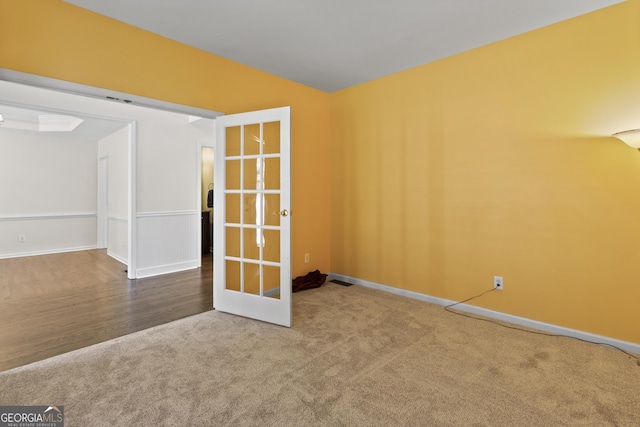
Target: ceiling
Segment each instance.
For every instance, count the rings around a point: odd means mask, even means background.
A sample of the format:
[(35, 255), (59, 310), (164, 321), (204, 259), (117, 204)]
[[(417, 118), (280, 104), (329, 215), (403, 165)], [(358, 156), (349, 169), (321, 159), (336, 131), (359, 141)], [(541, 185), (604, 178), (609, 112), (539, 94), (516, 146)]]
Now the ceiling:
[(324, 91), (332, 92), (526, 32), (621, 2), (621, 0), (328, 0), (226, 0), (64, 0), (70, 3), (169, 38), (221, 56)]
[(127, 122), (87, 116), (75, 112), (73, 113), (50, 111), (43, 109), (36, 110), (18, 106), (0, 104), (0, 112), (3, 120), (0, 124), (0, 132), (8, 133), (32, 134), (37, 133), (41, 135), (62, 137), (69, 140), (97, 141), (127, 126)]

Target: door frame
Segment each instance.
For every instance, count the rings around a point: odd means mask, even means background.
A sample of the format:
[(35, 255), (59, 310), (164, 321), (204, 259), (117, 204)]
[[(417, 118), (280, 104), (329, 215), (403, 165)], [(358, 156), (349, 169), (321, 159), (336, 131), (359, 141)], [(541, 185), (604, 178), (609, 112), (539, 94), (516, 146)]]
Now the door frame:
[[(169, 102), (86, 85), (8, 69), (0, 67), (0, 80), (29, 87), (65, 93), (80, 97), (98, 98), (105, 102), (115, 102), (120, 101), (126, 103), (132, 102), (139, 107), (173, 112), (190, 116), (213, 119), (223, 114), (217, 111), (173, 103)], [(129, 279), (136, 279), (137, 269), (137, 172), (137, 123), (135, 119), (127, 118), (125, 113), (118, 117), (109, 117), (96, 114), (89, 114), (79, 111), (58, 109), (46, 103), (42, 105), (30, 105), (31, 100), (21, 104), (8, 99), (3, 99), (0, 94), (0, 101), (7, 105), (28, 108), (44, 108), (50, 111), (62, 114), (81, 115), (94, 118), (121, 121), (128, 125), (128, 211), (127, 215), (128, 225), (127, 239), (128, 243), (127, 275)]]

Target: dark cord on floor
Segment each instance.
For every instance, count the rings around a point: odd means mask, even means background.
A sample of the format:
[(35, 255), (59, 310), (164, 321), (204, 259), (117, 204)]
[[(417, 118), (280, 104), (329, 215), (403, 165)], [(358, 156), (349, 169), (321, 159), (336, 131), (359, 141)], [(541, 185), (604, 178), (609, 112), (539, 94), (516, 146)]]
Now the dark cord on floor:
[(484, 321), (498, 325), (505, 328), (529, 333), (539, 335), (551, 337), (568, 338), (588, 343), (611, 348), (619, 351), (625, 354), (635, 360), (638, 366), (640, 366), (640, 357), (632, 353), (626, 351), (614, 345), (606, 343), (601, 343), (567, 335), (555, 334), (531, 330), (520, 328), (515, 326), (511, 326), (489, 318), (478, 317), (457, 311), (452, 310), (451, 308), (457, 305), (467, 302), (485, 295), (486, 294), (498, 290), (494, 288), (464, 300), (445, 306), (444, 310), (451, 313), (476, 320)]

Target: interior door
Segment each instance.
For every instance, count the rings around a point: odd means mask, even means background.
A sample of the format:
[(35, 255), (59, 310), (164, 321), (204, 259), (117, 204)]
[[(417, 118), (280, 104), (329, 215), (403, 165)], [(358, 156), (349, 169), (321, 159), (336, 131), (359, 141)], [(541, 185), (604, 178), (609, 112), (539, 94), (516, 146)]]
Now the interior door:
[(214, 165), (215, 181), (214, 202), (214, 309), (285, 326), (291, 327), (291, 254), (290, 231), (291, 226), (290, 207), (290, 107), (279, 108), (217, 117), (216, 122), (216, 135)]

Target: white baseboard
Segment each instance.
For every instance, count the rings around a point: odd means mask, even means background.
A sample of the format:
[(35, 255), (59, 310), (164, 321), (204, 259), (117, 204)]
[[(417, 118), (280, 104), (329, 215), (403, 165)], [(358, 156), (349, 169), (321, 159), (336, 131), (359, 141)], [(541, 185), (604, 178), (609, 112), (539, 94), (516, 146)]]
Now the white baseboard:
[(136, 278), (142, 278), (177, 272), (192, 269), (198, 268), (198, 260), (189, 261), (172, 264), (163, 265), (137, 269), (136, 274)]
[(280, 294), (280, 287), (276, 287), (265, 291), (263, 292), (263, 296), (270, 297)]
[(128, 265), (128, 261), (124, 258), (120, 256), (115, 253), (108, 251), (107, 250), (107, 255), (113, 258), (121, 263), (125, 265)]
[(193, 211), (179, 211), (177, 212), (154, 212), (138, 213), (136, 217), (137, 227), (137, 240), (135, 277), (140, 278), (197, 268), (200, 261), (201, 254), (199, 249), (201, 240), (200, 226), (201, 222), (201, 212)]
[(91, 246), (76, 247), (66, 248), (61, 248), (48, 250), (27, 252), (4, 254), (0, 255), (0, 259), (12, 258), (32, 256), (36, 256), (53, 254), (60, 253), (72, 252), (97, 249), (96, 244)]
[[(617, 347), (625, 351), (636, 354), (640, 354), (640, 344), (619, 340), (612, 338), (529, 319), (483, 308), (467, 304), (457, 304), (454, 309), (469, 313), (542, 331), (557, 335), (567, 336), (583, 340)], [(458, 302), (389, 286), (338, 274), (329, 273), (328, 280), (336, 279), (350, 283), (387, 292), (438, 305), (445, 306)]]

